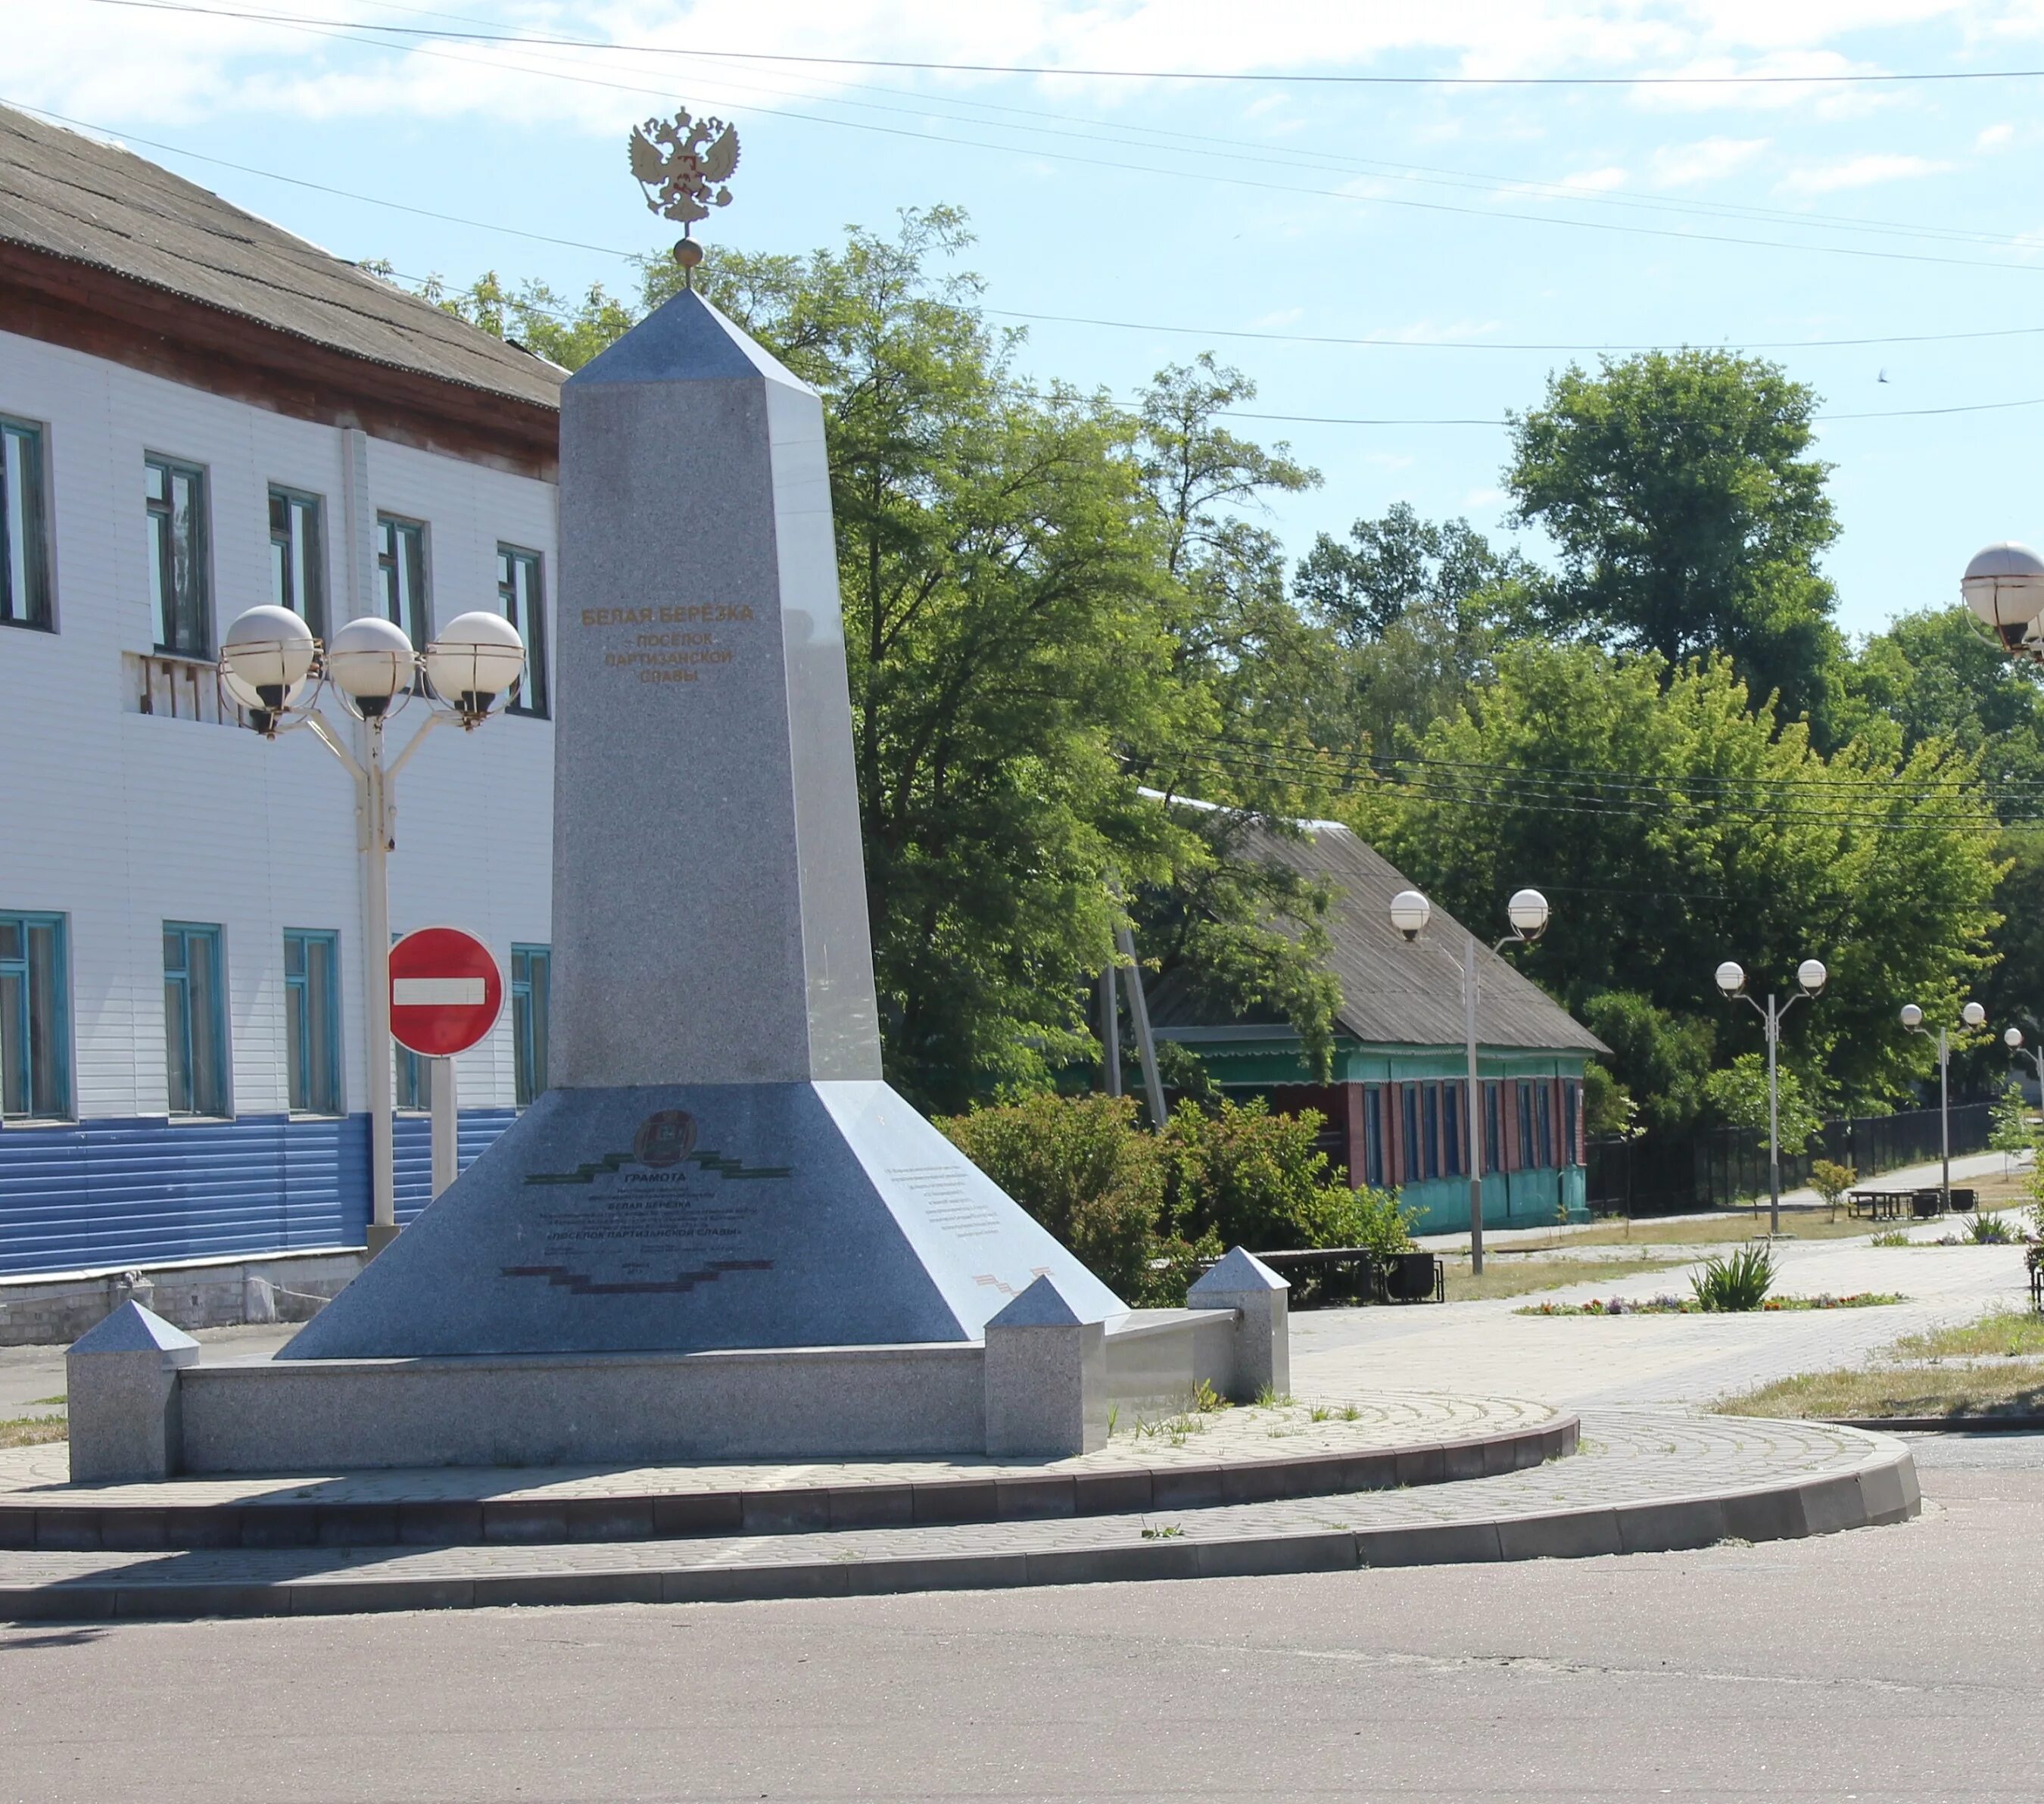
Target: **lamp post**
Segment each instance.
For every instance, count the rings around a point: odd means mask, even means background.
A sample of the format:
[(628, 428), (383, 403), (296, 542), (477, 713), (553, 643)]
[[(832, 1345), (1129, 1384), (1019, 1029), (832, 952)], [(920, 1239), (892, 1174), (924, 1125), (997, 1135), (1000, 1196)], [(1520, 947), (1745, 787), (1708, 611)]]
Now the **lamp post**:
[[(371, 1144), (372, 1207), (367, 1244), (372, 1256), (394, 1236), (394, 1108), (390, 1014), (388, 855), (394, 849), (395, 779), (432, 729), (451, 720), (470, 731), (501, 708), (524, 672), (526, 653), (517, 630), (504, 616), (483, 610), (459, 615), (419, 654), (402, 629), (384, 619), (364, 616), (341, 626), (323, 649), (301, 617), (279, 606), (250, 608), (233, 622), (223, 639), (218, 678), (225, 694), (248, 713), (250, 726), (268, 739), (301, 728), (309, 731), (348, 771), (357, 789), (358, 843), (365, 858), (366, 1011)], [(384, 728), (420, 693), (423, 670), (428, 712), (395, 759), (387, 758)], [(341, 711), (364, 729), (364, 757), (357, 758), (317, 704), (323, 690), (330, 690)]]
[[(1467, 1078), (1465, 1129), (1470, 1192), (1472, 1276), (1480, 1276), (1483, 1269), (1481, 1095), (1477, 1067), (1477, 942), (1473, 933), (1466, 931), (1463, 955), (1457, 962), (1461, 976), (1465, 1027)], [(1500, 953), (1506, 946), (1537, 941), (1549, 924), (1551, 910), (1543, 895), (1535, 889), (1522, 889), (1510, 896), (1506, 910), (1513, 930), (1495, 943), (1493, 953)], [(1408, 889), (1394, 895), (1389, 907), (1392, 923), (1409, 944), (1416, 942), (1431, 919), (1431, 904), (1422, 892)]]
[[(1935, 1031), (1940, 1084), (1941, 1163), (1941, 1207), (1948, 1212), (1950, 1207), (1949, 1092), (1948, 1068), (1950, 1034), (1942, 1023)], [(1923, 1010), (1912, 1003), (1904, 1007), (1899, 1017), (1906, 1031), (1932, 1038), (1931, 1031), (1924, 1026)], [(1961, 1031), (1976, 1031), (1983, 1026), (1987, 1017), (1984, 1007), (1977, 1002), (1967, 1002), (1961, 1011)]]
[(1778, 1046), (1781, 1022), (1795, 1003), (1807, 997), (1813, 999), (1821, 992), (1828, 977), (1826, 968), (1818, 959), (1808, 958), (1797, 967), (1798, 992), (1779, 1001), (1771, 992), (1764, 1007), (1750, 995), (1745, 995), (1746, 973), (1742, 967), (1731, 960), (1720, 964), (1714, 975), (1716, 985), (1727, 1000), (1742, 996), (1762, 1016), (1765, 1023), (1767, 1053), (1770, 1184), (1770, 1237), (1780, 1235), (1780, 1170), (1778, 1107)]
[[(2002, 1040), (2012, 1055), (2022, 1051), (2024, 1046), (2024, 1037), (2020, 1029), (2012, 1027), (2004, 1031)], [(2037, 1065), (2041, 1101), (2044, 1101), (2044, 1042), (2029, 1050), (2029, 1055)]]

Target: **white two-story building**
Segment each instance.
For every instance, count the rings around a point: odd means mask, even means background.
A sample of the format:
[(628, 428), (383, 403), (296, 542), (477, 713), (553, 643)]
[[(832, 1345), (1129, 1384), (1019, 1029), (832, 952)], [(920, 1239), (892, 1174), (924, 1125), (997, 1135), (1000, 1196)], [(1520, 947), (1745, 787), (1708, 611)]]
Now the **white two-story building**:
[[(513, 708), (470, 734), (439, 732), (403, 773), (391, 876), (392, 928), (454, 923), (484, 938), (505, 968), (511, 1000), (490, 1040), (458, 1062), (464, 1153), (472, 1154), (544, 1084), (551, 804), (549, 649), (555, 639), (558, 370), (136, 156), (0, 109), (0, 1276), (362, 1245), (369, 1204), (363, 880), (352, 779), (308, 732), (265, 741), (221, 704), (213, 670), (221, 631), (247, 607), (281, 602), (323, 633), (357, 614), (387, 615), (422, 645), (439, 624), (478, 607), (507, 612), (529, 643), (531, 670)], [(429, 1172), (423, 1079), (406, 1057), (398, 1071), (399, 1219), (424, 1205)], [(391, 727), (394, 750), (416, 727), (423, 702)]]

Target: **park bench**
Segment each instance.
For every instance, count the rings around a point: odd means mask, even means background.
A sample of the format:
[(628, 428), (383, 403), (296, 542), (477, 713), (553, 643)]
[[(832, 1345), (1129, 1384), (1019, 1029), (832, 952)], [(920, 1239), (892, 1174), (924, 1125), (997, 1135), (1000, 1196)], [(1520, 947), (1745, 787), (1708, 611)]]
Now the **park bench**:
[(1358, 1304), (1445, 1300), (1445, 1268), (1433, 1253), (1419, 1250), (1381, 1257), (1368, 1249), (1348, 1247), (1288, 1249), (1262, 1253), (1255, 1256), (1291, 1285), (1289, 1307), (1296, 1310)]
[(1863, 1215), (1873, 1220), (1899, 1219), (1901, 1195), (1895, 1191), (1863, 1188), (1848, 1192), (1848, 1215), (1855, 1218)]

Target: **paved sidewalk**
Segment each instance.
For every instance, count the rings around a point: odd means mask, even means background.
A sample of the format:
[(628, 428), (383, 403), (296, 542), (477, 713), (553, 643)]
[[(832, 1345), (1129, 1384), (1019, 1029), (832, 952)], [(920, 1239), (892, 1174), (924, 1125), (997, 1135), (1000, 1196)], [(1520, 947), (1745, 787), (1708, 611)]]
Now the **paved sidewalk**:
[(56, 1619), (160, 1614), (290, 1614), (525, 1603), (700, 1601), (1227, 1576), (1477, 1560), (1493, 1561), (1712, 1545), (1729, 1536), (1755, 1542), (1906, 1519), (1917, 1510), (1916, 1479), (1906, 1448), (1891, 1437), (1808, 1425), (1611, 1411), (1587, 1422), (1580, 1453), (1495, 1477), (1331, 1497), (1051, 1520), (509, 1547), (234, 1549), (148, 1553), (0, 1552), (0, 1615)]
[[(1719, 1399), (1800, 1372), (1852, 1365), (1898, 1338), (2028, 1303), (2022, 1246), (1876, 1247), (1862, 1239), (1777, 1246), (1779, 1295), (1896, 1292), (1907, 1299), (1899, 1305), (1839, 1311), (1742, 1315), (1546, 1318), (1518, 1315), (1528, 1298), (1312, 1312), (1292, 1318), (1294, 1389), (1363, 1394), (1373, 1385), (1525, 1396), (1560, 1408), (1631, 1404), (1707, 1408)], [(1582, 1283), (1542, 1293), (1540, 1300), (1577, 1302), (1612, 1296), (1642, 1300), (1662, 1294), (1688, 1295), (1692, 1265), (1622, 1279)], [(1938, 1222), (1915, 1238), (1927, 1241), (1947, 1226)]]
[(672, 1499), (795, 1493), (808, 1496), (882, 1488), (1006, 1484), (1124, 1476), (1138, 1471), (1169, 1475), (1237, 1468), (1537, 1435), (1554, 1424), (1555, 1412), (1542, 1405), (1508, 1399), (1391, 1391), (1377, 1387), (1355, 1398), (1318, 1396), (1283, 1407), (1241, 1406), (1204, 1415), (1167, 1417), (1155, 1432), (1124, 1421), (1102, 1449), (1067, 1458), (1011, 1461), (982, 1457), (634, 1466), (448, 1467), (179, 1478), (150, 1483), (70, 1484), (65, 1443), (0, 1451), (0, 1506), (167, 1510), (313, 1502), (324, 1509), (402, 1503), (553, 1503), (650, 1496)]

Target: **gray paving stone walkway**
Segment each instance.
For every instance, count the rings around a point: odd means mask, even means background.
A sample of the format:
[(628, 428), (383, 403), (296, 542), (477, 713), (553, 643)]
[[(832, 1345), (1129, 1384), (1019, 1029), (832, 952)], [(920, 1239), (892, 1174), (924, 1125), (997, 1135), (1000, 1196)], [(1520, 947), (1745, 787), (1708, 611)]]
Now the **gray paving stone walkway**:
[(1915, 1475), (1905, 1448), (1892, 1438), (1808, 1425), (1612, 1410), (1586, 1422), (1581, 1453), (1535, 1468), (1454, 1484), (1303, 1500), (1051, 1521), (547, 1546), (205, 1550), (167, 1553), (0, 1553), (0, 1614), (19, 1618), (202, 1614), (284, 1614), (529, 1602), (697, 1600), (1350, 1568), (1358, 1566), (1561, 1556), (1707, 1545), (1728, 1534), (1757, 1541), (1902, 1519), (1916, 1509)]
[(1023, 1462), (976, 1458), (768, 1464), (701, 1464), (644, 1467), (432, 1468), (173, 1480), (146, 1484), (71, 1484), (63, 1443), (0, 1451), (0, 1505), (80, 1503), (162, 1510), (313, 1500), (323, 1506), (567, 1500), (636, 1496), (826, 1491), (1112, 1473), (1134, 1469), (1170, 1472), (1485, 1439), (1541, 1429), (1557, 1412), (1536, 1403), (1492, 1397), (1400, 1391), (1374, 1385), (1350, 1393), (1300, 1391), (1294, 1403), (1120, 1424), (1105, 1449), (1071, 1458)]
[[(1312, 1312), (1293, 1318), (1294, 1387), (1303, 1391), (1359, 1391), (1372, 1385), (1523, 1395), (1560, 1408), (1642, 1404), (1706, 1409), (1719, 1399), (1797, 1372), (1855, 1365), (1902, 1336), (1973, 1318), (1994, 1308), (2027, 1307), (2023, 1247), (1987, 1246), (1879, 1247), (1864, 1239), (1777, 1245), (1780, 1294), (1896, 1292), (1906, 1299), (1898, 1305), (1846, 1311), (1602, 1318), (1545, 1318), (1519, 1315), (1527, 1299)], [(1559, 1302), (1687, 1294), (1691, 1265), (1649, 1273), (1580, 1283), (1542, 1294)], [(1920, 1242), (1945, 1230), (1942, 1224), (1916, 1236)]]

